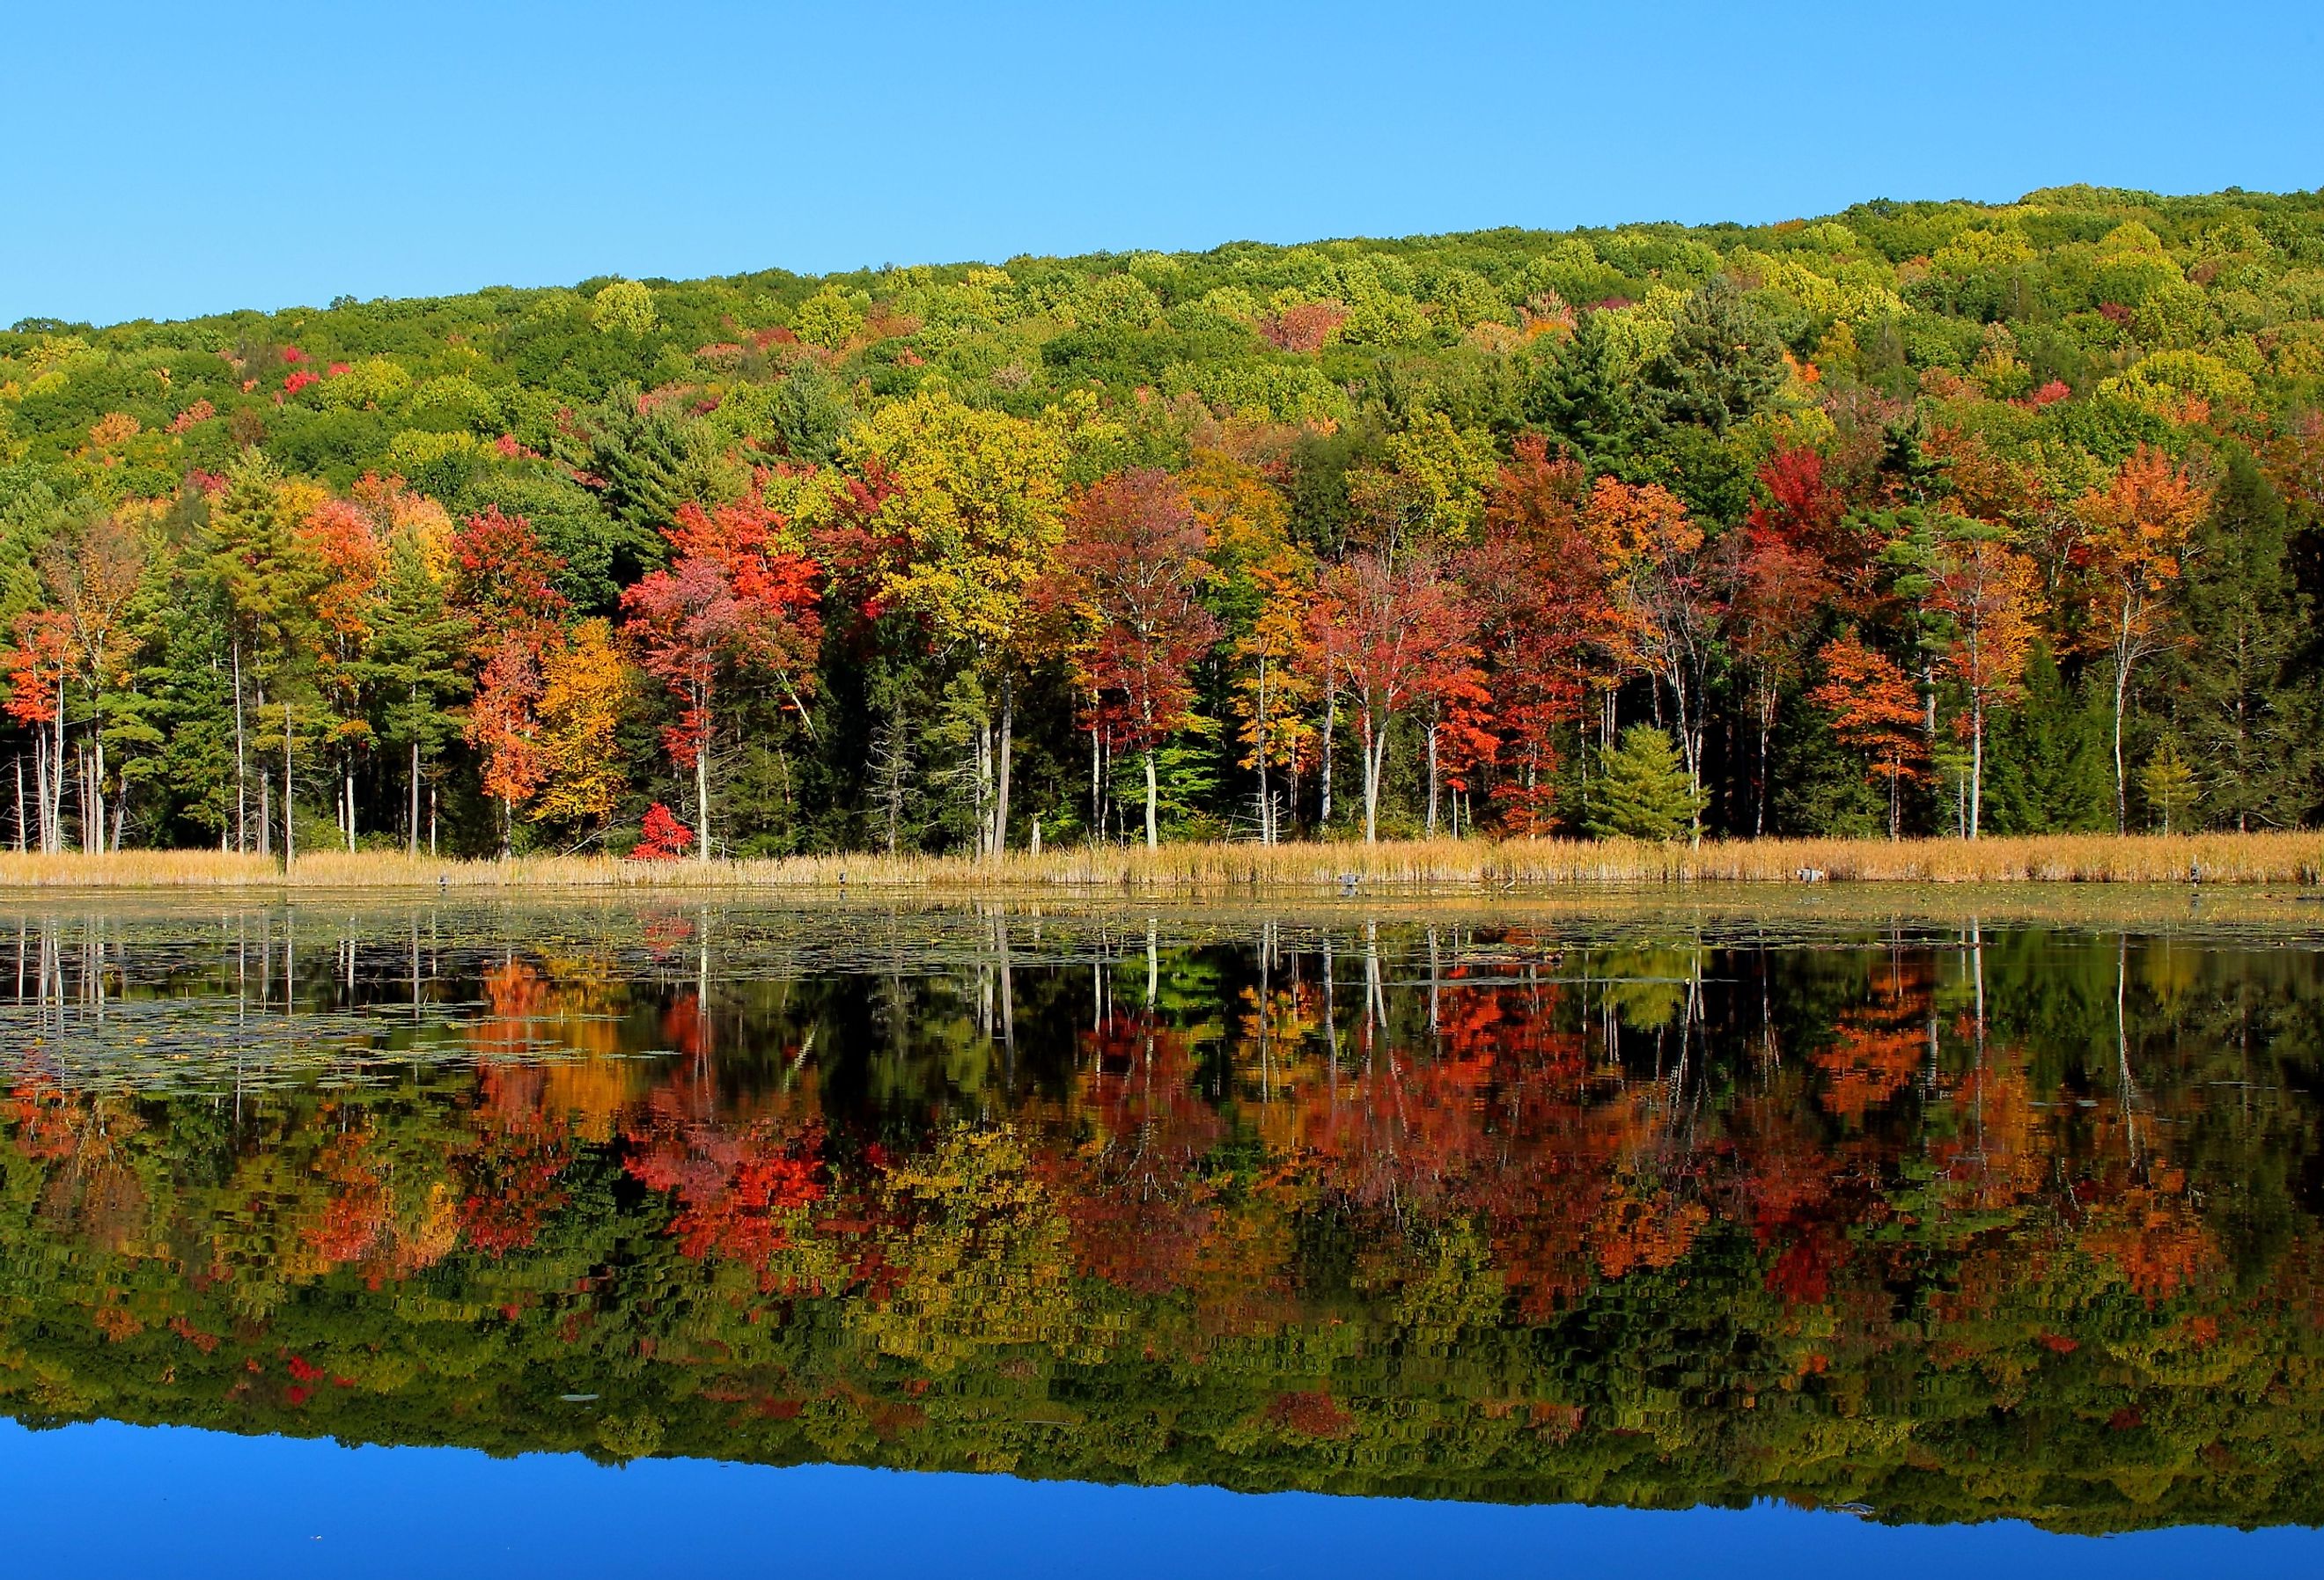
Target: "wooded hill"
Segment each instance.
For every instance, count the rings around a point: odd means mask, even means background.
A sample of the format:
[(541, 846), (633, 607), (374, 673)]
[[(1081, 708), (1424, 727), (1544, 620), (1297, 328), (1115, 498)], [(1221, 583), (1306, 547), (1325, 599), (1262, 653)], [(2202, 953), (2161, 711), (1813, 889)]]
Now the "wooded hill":
[(2324, 689), (2314, 622), (2324, 471), (2324, 197), (2230, 192), (2190, 199), (2069, 187), (2004, 205), (1877, 202), (1784, 224), (1465, 235), (677, 282), (621, 280), (101, 328), (27, 319), (0, 337), (0, 620), (10, 640), (5, 830), (34, 847), (315, 843), (761, 855), (843, 848), (970, 849), (1077, 839), (1468, 832), (1880, 834), (2297, 825), (2324, 804)]

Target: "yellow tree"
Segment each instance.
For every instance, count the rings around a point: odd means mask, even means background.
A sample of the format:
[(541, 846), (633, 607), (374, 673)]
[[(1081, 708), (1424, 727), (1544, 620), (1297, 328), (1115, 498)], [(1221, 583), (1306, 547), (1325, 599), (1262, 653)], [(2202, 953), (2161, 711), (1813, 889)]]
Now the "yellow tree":
[(1317, 732), (1306, 715), (1319, 689), (1304, 646), (1314, 577), (1313, 560), (1288, 539), (1289, 512), (1282, 495), (1256, 467), (1215, 449), (1197, 448), (1176, 481), (1205, 535), (1221, 582), (1218, 601), (1233, 639), (1231, 651), (1239, 667), (1234, 702), (1240, 739), (1249, 750), (1239, 762), (1255, 773), (1255, 804), (1261, 842), (1273, 845), (1280, 836), (1282, 808), (1273, 790), (1272, 772), (1280, 768), (1287, 779), (1287, 803), (1297, 808), (1299, 775), (1315, 744)]
[(1424, 410), (1414, 414), (1406, 427), (1382, 439), (1380, 464), (1355, 468), (1348, 476), (1350, 502), (1368, 546), (1394, 560), (1415, 542), (1465, 542), (1471, 538), (1498, 472), (1490, 442), (1480, 435), (1462, 433), (1443, 412)]
[(1014, 718), (1014, 670), (1035, 612), (1028, 592), (1052, 561), (1064, 532), (1065, 438), (1057, 421), (1035, 421), (966, 406), (945, 391), (920, 393), (881, 409), (849, 446), (848, 458), (858, 473), (877, 477), (883, 493), (866, 523), (871, 533), (892, 546), (876, 577), (881, 600), (918, 615), (938, 650), (960, 653), (977, 687), (979, 717), (973, 733), (972, 781), (975, 789), (980, 855), (995, 855), (1006, 847)]
[[(145, 573), (150, 544), (140, 516), (152, 513), (133, 504), (117, 513), (99, 517), (78, 532), (51, 541), (39, 556), (41, 577), (70, 637), (71, 669), (86, 691), (90, 721), (88, 743), (79, 754), (83, 848), (101, 853), (107, 848), (106, 808), (106, 693), (124, 678), (134, 647), (125, 624)], [(62, 710), (58, 710), (54, 769), (57, 810), (61, 811), (63, 749)]]
[(1648, 671), (1669, 691), (1676, 715), (1678, 740), (1692, 788), (1701, 790), (1703, 741), (1704, 679), (1719, 607), (1700, 562), (1705, 536), (1677, 497), (1658, 484), (1631, 485), (1603, 475), (1594, 484), (1582, 514), (1582, 531), (1598, 552), (1614, 620), (1612, 647), (1618, 670), (1634, 663)]
[(387, 537), (383, 528), (392, 530), (392, 506), (377, 477), (368, 476), (354, 498), (323, 500), (311, 510), (300, 529), (302, 541), (324, 574), (313, 603), (317, 623), (316, 679), (324, 707), (322, 734), (337, 756), (340, 781), (335, 807), (336, 820), (346, 850), (356, 847), (355, 761), (374, 740), (365, 705), (364, 682), (373, 670), (366, 657), (383, 612), (381, 592), (387, 566)]
[(615, 735), (632, 693), (632, 673), (614, 646), (608, 621), (596, 617), (579, 623), (567, 641), (543, 654), (538, 711), (541, 785), (528, 815), (535, 821), (563, 825), (584, 836), (601, 827), (612, 816), (627, 782)]
[(1942, 664), (1945, 674), (1961, 688), (1967, 707), (1963, 717), (1972, 747), (1966, 832), (1971, 839), (1980, 836), (1983, 753), (1988, 712), (2017, 698), (2038, 613), (2038, 572), (2033, 561), (2001, 541), (1998, 529), (1978, 522), (1974, 531), (1946, 544), (1940, 551), (1931, 578), (1930, 607), (1950, 626), (1950, 642)]
[(1272, 560), (1288, 541), (1289, 509), (1281, 494), (1258, 467), (1218, 449), (1196, 447), (1176, 481), (1211, 545), (1211, 558), (1231, 583), (1245, 565)]
[(1312, 665), (1305, 661), (1306, 634), (1313, 596), (1313, 569), (1304, 558), (1288, 550), (1280, 561), (1253, 566), (1250, 572), (1264, 598), (1246, 633), (1234, 642), (1234, 656), (1246, 668), (1237, 683), (1236, 711), (1241, 722), (1238, 735), (1249, 750), (1240, 763), (1256, 771), (1258, 816), (1262, 844), (1277, 843), (1281, 814), (1269, 782), (1269, 767), (1282, 767), (1288, 781), (1288, 800), (1296, 809), (1299, 772), (1315, 743), (1316, 730), (1306, 715), (1317, 691)]
[(2208, 494), (2163, 453), (2142, 444), (2104, 485), (2085, 493), (2075, 510), (2088, 531), (2089, 606), (2092, 641), (2110, 652), (2113, 672), (2112, 748), (2118, 832), (2126, 825), (2123, 727), (2130, 677), (2136, 663), (2165, 647), (2170, 620), (2169, 591), (2179, 577), (2190, 537), (2209, 505)]

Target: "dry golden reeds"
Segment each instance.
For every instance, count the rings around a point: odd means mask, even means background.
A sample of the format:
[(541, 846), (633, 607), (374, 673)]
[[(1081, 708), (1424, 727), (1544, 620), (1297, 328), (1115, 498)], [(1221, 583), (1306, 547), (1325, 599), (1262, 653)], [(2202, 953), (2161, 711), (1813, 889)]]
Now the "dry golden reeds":
[(2324, 871), (2324, 834), (2310, 832), (2175, 836), (2062, 836), (1958, 841), (1762, 840), (1665, 845), (1628, 842), (1451, 840), (1281, 845), (1182, 844), (1153, 850), (1104, 846), (1011, 854), (1000, 860), (857, 854), (725, 862), (629, 862), (601, 856), (520, 857), (503, 861), (413, 859), (393, 853), (323, 852), (301, 855), (288, 870), (268, 858), (204, 851), (132, 851), (98, 855), (0, 853), (0, 888), (404, 889), (831, 890), (1203, 892), (1237, 889), (1518, 891), (1572, 885), (1659, 885), (1711, 882), (2048, 883), (2089, 882), (2317, 883)]

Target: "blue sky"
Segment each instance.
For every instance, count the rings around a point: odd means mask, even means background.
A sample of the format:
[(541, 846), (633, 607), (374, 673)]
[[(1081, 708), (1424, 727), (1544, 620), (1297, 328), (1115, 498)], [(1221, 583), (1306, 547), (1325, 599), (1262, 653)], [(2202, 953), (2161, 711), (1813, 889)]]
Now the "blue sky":
[(0, 89), (0, 324), (33, 315), (96, 321), (573, 281), (598, 273), (680, 277), (779, 265), (806, 272), (872, 264), (1529, 225), (1791, 217), (1877, 196), (2003, 199), (2076, 180), (2173, 192), (2324, 185), (2324, 8), (2294, 3), (1793, 5), (1215, 4), (788, 5), (662, 0), (658, 4), (127, 4), (101, 7), (21, 0), (7, 31), (12, 68)]

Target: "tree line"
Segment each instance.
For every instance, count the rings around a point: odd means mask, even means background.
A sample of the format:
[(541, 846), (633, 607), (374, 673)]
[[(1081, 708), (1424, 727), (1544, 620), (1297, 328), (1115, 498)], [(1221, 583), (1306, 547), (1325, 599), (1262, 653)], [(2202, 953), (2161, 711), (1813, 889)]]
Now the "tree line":
[(8, 825), (25, 848), (202, 845), (284, 855), (321, 844), (465, 853), (595, 849), (666, 857), (846, 849), (1001, 851), (1050, 841), (1566, 835), (1945, 834), (2298, 826), (2324, 804), (2324, 681), (2313, 612), (2324, 568), (2324, 218), (2310, 195), (2180, 198), (2065, 188), (2006, 206), (1869, 203), (1816, 223), (1477, 236), (681, 282), (629, 281), (98, 328), (28, 320), (0, 338), (0, 617), (7, 621)]

